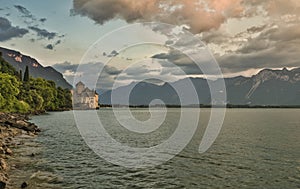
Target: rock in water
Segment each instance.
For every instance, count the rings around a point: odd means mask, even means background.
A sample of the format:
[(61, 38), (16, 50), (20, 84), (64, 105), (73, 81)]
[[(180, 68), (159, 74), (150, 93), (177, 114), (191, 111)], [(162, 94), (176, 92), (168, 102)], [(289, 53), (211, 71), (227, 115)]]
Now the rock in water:
[(22, 189), (27, 187), (28, 186), (27, 182), (23, 182), (21, 186)]
[(5, 189), (6, 185), (6, 183), (2, 181), (0, 181), (0, 189)]
[(5, 149), (4, 151), (3, 147), (0, 147), (0, 154), (5, 154)]

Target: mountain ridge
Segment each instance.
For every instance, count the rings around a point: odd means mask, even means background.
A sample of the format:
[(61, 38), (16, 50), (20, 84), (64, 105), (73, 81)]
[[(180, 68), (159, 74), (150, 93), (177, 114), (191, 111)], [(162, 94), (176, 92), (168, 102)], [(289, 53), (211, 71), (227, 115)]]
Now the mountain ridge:
[[(296, 68), (289, 70), (285, 68), (281, 70), (263, 69), (258, 73), (250, 77), (238, 76), (230, 78), (224, 78), (227, 94), (227, 104), (240, 105), (300, 105), (300, 68)], [(116, 94), (113, 104), (111, 101), (112, 90), (106, 92), (100, 97), (99, 102), (102, 104), (109, 104), (132, 105), (149, 105), (150, 102), (155, 99), (161, 99), (166, 105), (180, 105), (180, 99), (174, 90), (168, 90), (171, 86), (180, 87), (184, 86), (187, 82), (187, 78), (173, 82), (161, 85), (157, 85), (152, 83), (143, 82), (139, 83), (134, 83), (114, 89)], [(188, 78), (191, 80), (197, 92), (199, 103), (208, 105), (211, 104), (211, 99), (207, 80), (203, 78)], [(126, 92), (130, 92), (130, 97), (129, 102), (125, 102), (125, 99), (122, 98)], [(132, 86), (130, 85), (137, 85), (130, 91), (129, 91)]]
[(41, 77), (47, 80), (51, 80), (55, 82), (57, 86), (64, 88), (72, 89), (72, 85), (71, 85), (64, 79), (63, 75), (52, 67), (51, 66), (47, 66), (45, 67), (39, 63), (36, 59), (31, 57), (32, 56), (25, 55), (18, 51), (1, 47), (0, 46), (0, 51), (2, 54), (3, 59), (9, 63), (18, 71), (22, 70), (23, 74), (25, 71), (26, 66), (28, 66), (29, 70), (31, 76), (35, 78)]

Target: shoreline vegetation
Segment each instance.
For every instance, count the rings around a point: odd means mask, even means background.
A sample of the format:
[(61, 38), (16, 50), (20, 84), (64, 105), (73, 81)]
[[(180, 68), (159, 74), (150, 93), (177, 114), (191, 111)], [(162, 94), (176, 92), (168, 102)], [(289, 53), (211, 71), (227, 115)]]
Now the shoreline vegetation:
[[(22, 146), (24, 143), (17, 142), (16, 138), (22, 135), (33, 137), (37, 135), (41, 131), (35, 124), (28, 122), (29, 118), (28, 115), (15, 113), (6, 113), (0, 112), (0, 189), (6, 188), (10, 183), (10, 178), (8, 174), (11, 169), (12, 165), (8, 164), (9, 160), (15, 156), (15, 155), (12, 149), (18, 146)], [(22, 184), (21, 188), (27, 186), (27, 184), (25, 181)]]

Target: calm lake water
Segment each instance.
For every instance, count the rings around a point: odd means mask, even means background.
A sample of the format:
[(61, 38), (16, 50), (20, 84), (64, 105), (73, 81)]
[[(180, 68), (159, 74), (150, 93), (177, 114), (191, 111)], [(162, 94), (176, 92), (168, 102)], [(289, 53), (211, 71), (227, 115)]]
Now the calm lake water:
[[(300, 188), (300, 109), (228, 109), (221, 132), (212, 147), (206, 153), (198, 154), (198, 148), (210, 114), (210, 109), (202, 109), (201, 114), (201, 120), (197, 131), (192, 140), (183, 151), (164, 164), (149, 168), (141, 169), (130, 169), (112, 164), (99, 157), (87, 146), (79, 133), (74, 120), (73, 112), (59, 112), (33, 117), (32, 121), (38, 125), (43, 131), (35, 140), (41, 150), (36, 156), (38, 162), (31, 168), (53, 175), (58, 178), (40, 187), (47, 188), (48, 184), (55, 188), (88, 188), (92, 189), (103, 188), (233, 188)], [(143, 135), (135, 135), (118, 126), (116, 120), (113, 120), (113, 113), (111, 109), (101, 109), (97, 112), (110, 135), (120, 141), (133, 146), (150, 146), (155, 145), (167, 138), (176, 128), (181, 109), (169, 109), (164, 127), (155, 132), (150, 133), (149, 136)], [(149, 112), (145, 109), (132, 109), (133, 115), (140, 120), (146, 120), (149, 116)]]

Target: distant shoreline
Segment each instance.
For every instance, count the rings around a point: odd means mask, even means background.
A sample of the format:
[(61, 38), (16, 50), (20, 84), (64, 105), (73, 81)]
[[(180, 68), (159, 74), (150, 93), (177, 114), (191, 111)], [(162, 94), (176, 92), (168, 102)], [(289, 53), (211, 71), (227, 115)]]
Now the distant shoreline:
[(160, 108), (164, 107), (171, 108), (219, 108), (238, 109), (300, 109), (300, 105), (228, 105), (224, 106), (220, 105), (187, 105), (183, 106), (177, 105), (151, 105), (153, 106), (145, 105), (114, 105), (100, 104), (100, 109), (103, 108), (113, 108), (111, 107), (118, 108), (151, 108), (149, 107), (156, 108)]

